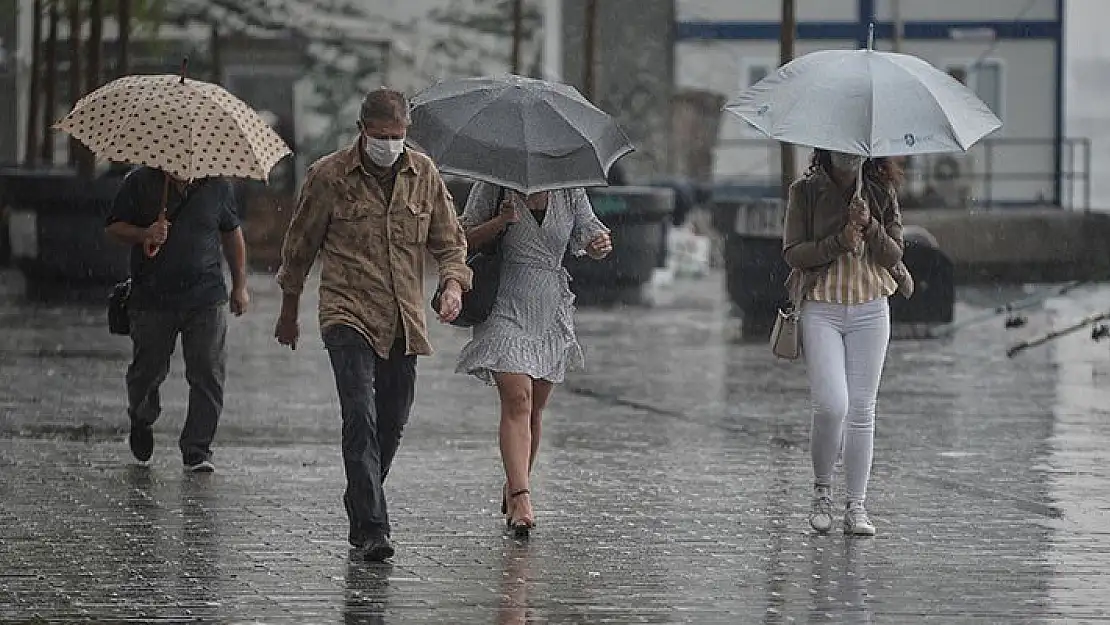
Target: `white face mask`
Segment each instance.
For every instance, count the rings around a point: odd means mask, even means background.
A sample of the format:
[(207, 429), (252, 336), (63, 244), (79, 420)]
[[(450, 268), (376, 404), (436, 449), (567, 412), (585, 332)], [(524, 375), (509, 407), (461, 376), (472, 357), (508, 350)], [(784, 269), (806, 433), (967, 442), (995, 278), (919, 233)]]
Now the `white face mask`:
[(830, 152), (830, 162), (834, 169), (845, 172), (857, 172), (863, 164), (864, 160), (864, 156), (835, 152)]
[(404, 151), (404, 139), (391, 140), (371, 138), (363, 136), (363, 150), (367, 157), (376, 165), (380, 167), (389, 167), (393, 165)]

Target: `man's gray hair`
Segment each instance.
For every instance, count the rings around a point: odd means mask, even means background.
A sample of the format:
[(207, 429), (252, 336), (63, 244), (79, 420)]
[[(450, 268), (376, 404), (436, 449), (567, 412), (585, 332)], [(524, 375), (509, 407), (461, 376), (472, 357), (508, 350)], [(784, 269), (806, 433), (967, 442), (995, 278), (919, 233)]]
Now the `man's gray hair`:
[(382, 87), (369, 92), (362, 102), (360, 109), (360, 119), (363, 123), (372, 121), (385, 122), (402, 121), (406, 123), (410, 122), (409, 104), (407, 98), (399, 91)]

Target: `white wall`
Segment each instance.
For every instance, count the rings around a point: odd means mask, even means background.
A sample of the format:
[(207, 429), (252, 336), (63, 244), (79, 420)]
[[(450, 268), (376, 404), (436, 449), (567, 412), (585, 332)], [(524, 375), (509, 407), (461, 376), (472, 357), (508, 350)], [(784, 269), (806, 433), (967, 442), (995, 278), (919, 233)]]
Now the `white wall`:
[[(777, 0), (677, 0), (676, 5), (677, 20), (682, 21), (778, 21), (781, 16), (781, 3)], [(858, 0), (796, 0), (796, 16), (799, 21), (857, 21)]]
[(881, 21), (888, 21), (892, 19), (894, 6), (896, 3), (902, 19), (907, 21), (922, 20), (980, 21), (1043, 20), (1056, 20), (1056, 0), (876, 0), (876, 18)]

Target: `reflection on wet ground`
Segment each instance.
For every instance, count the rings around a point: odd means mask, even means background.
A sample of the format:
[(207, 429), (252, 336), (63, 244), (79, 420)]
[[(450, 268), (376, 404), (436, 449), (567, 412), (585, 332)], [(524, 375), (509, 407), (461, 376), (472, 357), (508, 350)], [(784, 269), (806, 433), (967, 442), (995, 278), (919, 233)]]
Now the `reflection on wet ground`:
[[(802, 365), (774, 361), (763, 344), (734, 344), (717, 282), (687, 284), (672, 304), (656, 309), (582, 310), (578, 320), (592, 369), (574, 376), (554, 399), (535, 484), (538, 528), (527, 543), (504, 537), (499, 517), (495, 398), (488, 388), (451, 373), (465, 332), (436, 327), (437, 355), (421, 362), (418, 404), (388, 487), (399, 553), (392, 565), (359, 562), (345, 545), (337, 405), (325, 355), (314, 341), (294, 353), (278, 350), (269, 337), (278, 296), (265, 277), (255, 277), (255, 314), (232, 323), (229, 392), (214, 475), (184, 475), (175, 453), (186, 395), (178, 362), (167, 385), (155, 459), (149, 468), (135, 465), (127, 453), (121, 379), (130, 345), (102, 331), (96, 307), (37, 306), (9, 298), (0, 304), (0, 467), (9, 478), (0, 482), (0, 620), (138, 620), (246, 622), (442, 623), (1027, 623), (1109, 621), (1110, 509), (1110, 350), (1081, 332), (1007, 360), (1009, 343), (1110, 306), (1110, 288), (1088, 289), (1030, 312), (1027, 327), (1007, 331), (1002, 318), (962, 329), (952, 339), (895, 342), (881, 398), (870, 506), (880, 533), (873, 541), (811, 535), (804, 520), (808, 502), (807, 399)], [(1009, 296), (979, 289), (961, 294), (960, 317), (969, 318)]]

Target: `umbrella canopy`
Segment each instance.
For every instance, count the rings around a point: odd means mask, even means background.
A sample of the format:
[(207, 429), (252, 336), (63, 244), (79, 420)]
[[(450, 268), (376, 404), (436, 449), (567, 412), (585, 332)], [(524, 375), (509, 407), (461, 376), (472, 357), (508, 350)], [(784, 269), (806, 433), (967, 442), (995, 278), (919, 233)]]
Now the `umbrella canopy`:
[(503, 77), (458, 79), (441, 82), (421, 92), (413, 99), (412, 124), (408, 136), (411, 142), (430, 156), (443, 171), (482, 180), (527, 193), (562, 188), (605, 185), (608, 172), (613, 163), (634, 149), (612, 117), (594, 106), (572, 87), (513, 75)]
[(291, 150), (253, 109), (218, 85), (171, 75), (133, 75), (116, 79), (79, 100), (74, 107), (55, 127), (72, 135), (101, 159), (156, 167), (186, 181), (213, 176), (228, 176), (266, 180), (272, 167)]
[(859, 50), (828, 50), (811, 53), (792, 61), (741, 93), (726, 105), (725, 110), (737, 115), (771, 138), (790, 143), (871, 157), (964, 151), (1001, 126), (1001, 122), (973, 92), (948, 75), (922, 60), (909, 55), (863, 49)]

